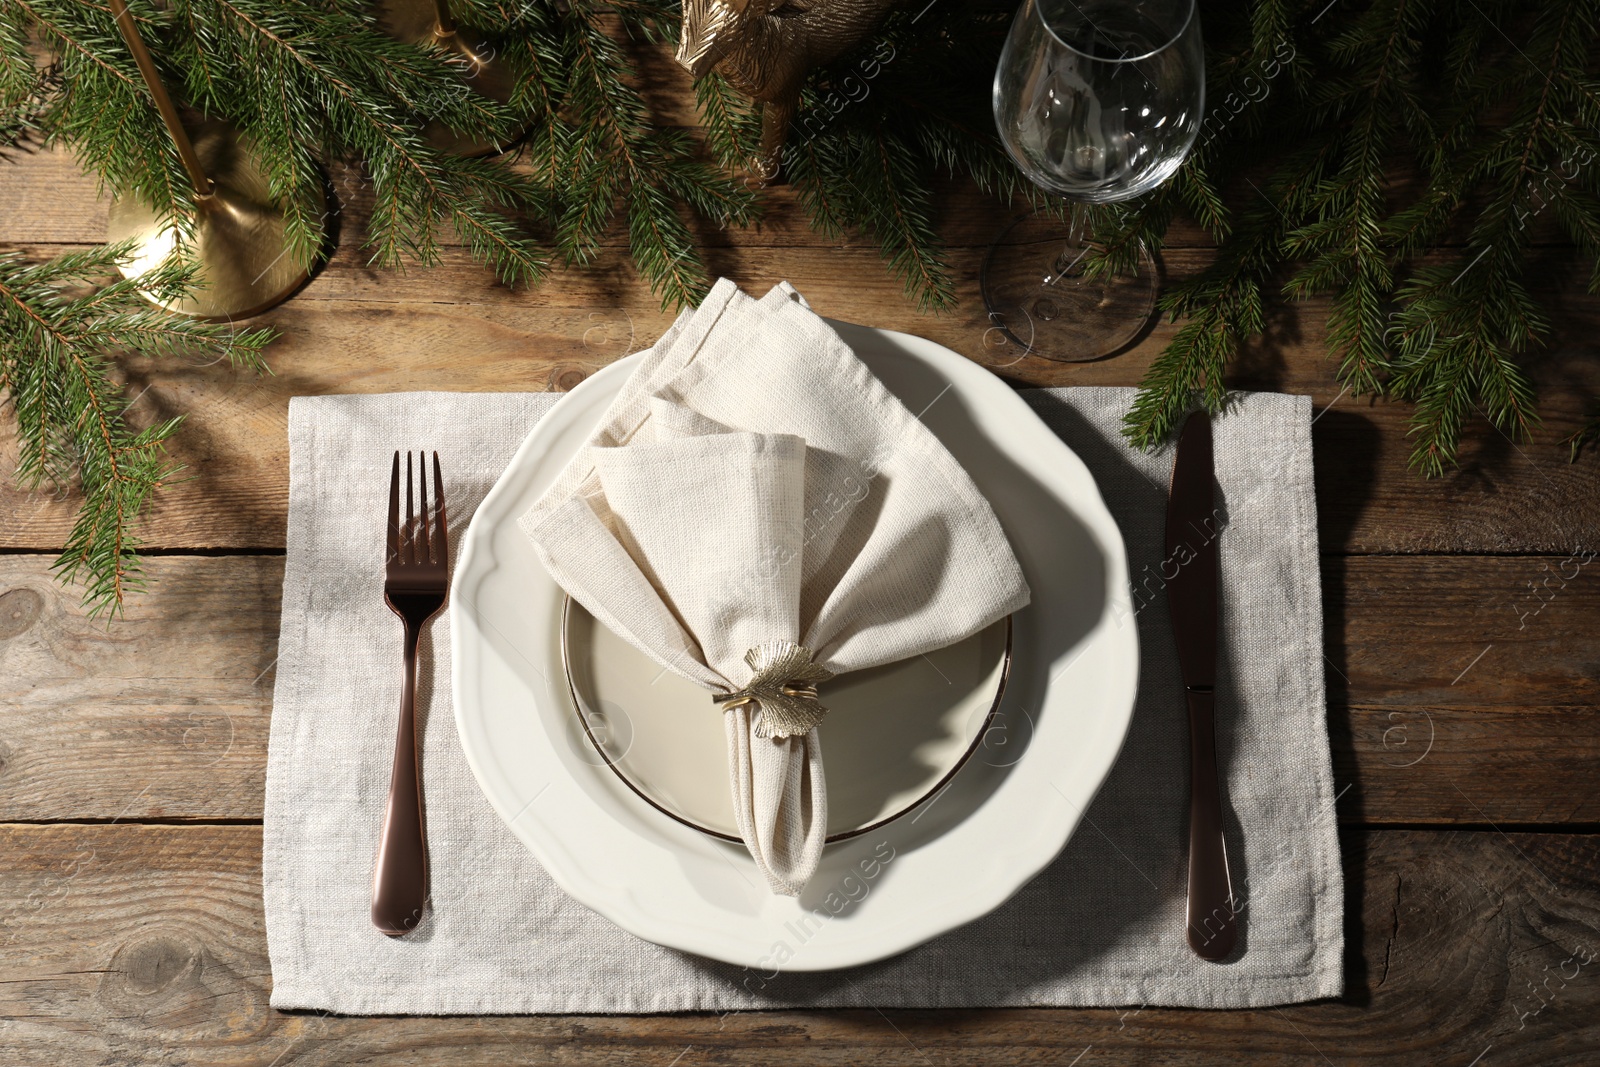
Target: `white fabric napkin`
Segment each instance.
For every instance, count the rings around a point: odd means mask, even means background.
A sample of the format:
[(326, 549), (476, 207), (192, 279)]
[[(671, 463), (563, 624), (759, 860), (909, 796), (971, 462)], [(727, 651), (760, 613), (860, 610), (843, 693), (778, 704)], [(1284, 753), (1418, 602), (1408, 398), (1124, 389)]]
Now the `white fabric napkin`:
[[(718, 694), (749, 686), (754, 666), (746, 654), (770, 641), (798, 644), (833, 675), (889, 663), (958, 642), (1028, 603), (1029, 589), (989, 503), (938, 439), (882, 384), (786, 282), (756, 301), (724, 278), (696, 311), (685, 312), (643, 358), (586, 447), (520, 522), (555, 580), (600, 621), (666, 668)], [(826, 799), (819, 728), (777, 737), (760, 702), (720, 710), (708, 697), (706, 714), (724, 714), (735, 813), (744, 841), (775, 892), (796, 895), (816, 868), (826, 834)]]

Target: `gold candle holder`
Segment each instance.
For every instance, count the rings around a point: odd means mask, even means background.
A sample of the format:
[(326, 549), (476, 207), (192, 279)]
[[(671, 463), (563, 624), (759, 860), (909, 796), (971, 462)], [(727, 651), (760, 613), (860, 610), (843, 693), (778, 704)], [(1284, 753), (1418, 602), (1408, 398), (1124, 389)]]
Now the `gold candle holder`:
[[(460, 58), (464, 66), (467, 85), (481, 95), (502, 104), (510, 103), (519, 73), (512, 65), (499, 57), (492, 43), (475, 30), (457, 25), (450, 11), (447, 0), (379, 0), (378, 24), (390, 37), (408, 44), (437, 46)], [(481, 156), (501, 153), (516, 145), (528, 133), (525, 128), (518, 130), (502, 144), (478, 139), (451, 129), (437, 120), (430, 120), (423, 131), (431, 144), (443, 151), (462, 156)]]
[[(120, 271), (134, 282), (163, 263), (180, 244), (180, 230), (186, 230), (191, 253), (200, 263), (192, 290), (175, 299), (159, 301), (153, 293), (145, 294), (154, 302), (174, 312), (212, 320), (232, 320), (259, 314), (291, 296), (308, 279), (310, 267), (289, 254), (285, 217), (272, 198), (264, 170), (252, 145), (232, 125), (212, 120), (198, 126), (193, 137), (187, 132), (123, 1), (109, 0), (110, 10), (167, 127), (194, 190), (195, 210), (187, 225), (158, 213), (137, 196), (113, 193), (107, 234), (112, 243), (133, 239), (136, 249)], [(326, 197), (319, 187), (316, 205), (320, 238), (326, 239)]]

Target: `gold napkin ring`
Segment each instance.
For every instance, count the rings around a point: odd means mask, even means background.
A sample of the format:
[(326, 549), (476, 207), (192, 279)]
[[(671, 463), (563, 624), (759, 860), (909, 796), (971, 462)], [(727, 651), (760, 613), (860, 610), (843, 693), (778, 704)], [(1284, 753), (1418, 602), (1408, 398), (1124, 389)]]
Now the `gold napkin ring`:
[(760, 708), (754, 731), (757, 738), (768, 739), (802, 735), (819, 724), (829, 709), (819, 703), (816, 685), (833, 677), (832, 672), (813, 662), (811, 650), (788, 641), (770, 641), (748, 650), (744, 658), (754, 673), (745, 687), (732, 693), (711, 695), (724, 711), (754, 703)]

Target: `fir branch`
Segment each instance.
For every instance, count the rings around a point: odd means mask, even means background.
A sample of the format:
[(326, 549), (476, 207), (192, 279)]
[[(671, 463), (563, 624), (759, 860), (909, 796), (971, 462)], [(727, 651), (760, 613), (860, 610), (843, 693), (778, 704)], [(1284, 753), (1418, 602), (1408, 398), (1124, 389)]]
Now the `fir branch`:
[(711, 73), (695, 83), (697, 103), (704, 127), (706, 142), (720, 166), (731, 172), (749, 171), (758, 150), (760, 133), (760, 110), (737, 94), (719, 74)]
[[(374, 262), (393, 268), (410, 256), (429, 264), (438, 256), (438, 230), (448, 219), (476, 255), (510, 284), (530, 283), (541, 275), (547, 258), (512, 215), (538, 219), (550, 215), (547, 187), (496, 162), (456, 157), (431, 146), (422, 135), (424, 118), (484, 139), (503, 139), (517, 123), (511, 111), (466, 88), (458, 65), (442, 54), (406, 45), (380, 33), (367, 10), (343, 0), (175, 0), (157, 9), (150, 0), (130, 0), (131, 15), (156, 57), (169, 90), (203, 113), (234, 123), (257, 145), (271, 193), (285, 210), (291, 255), (308, 266), (320, 250), (322, 222), (317, 210), (324, 159), (363, 159), (380, 208), (369, 218), (366, 240)], [(146, 200), (160, 214), (182, 223), (192, 210), (192, 191), (119, 32), (105, 9), (75, 0), (0, 0), (0, 56), (13, 55), (34, 35), (57, 58), (62, 77), (39, 119), (53, 140), (70, 145), (104, 185)]]
[(1314, 219), (1285, 236), (1284, 249), (1289, 257), (1306, 261), (1285, 286), (1286, 295), (1296, 298), (1330, 292), (1335, 295), (1329, 318), (1330, 348), (1341, 360), (1337, 375), (1357, 395), (1377, 392), (1390, 363), (1386, 339), (1385, 304), (1394, 284), (1390, 252), (1380, 239), (1387, 210), (1384, 193), (1389, 146), (1408, 115), (1422, 110), (1412, 84), (1423, 0), (1379, 0), (1329, 46), (1332, 59), (1350, 73), (1324, 82), (1313, 98), (1326, 123), (1348, 123), (1335, 139), (1339, 163), (1336, 171), (1311, 194), (1308, 206)]
[[(1514, 45), (1498, 64), (1479, 75), (1467, 96), (1479, 108), (1504, 98), (1514, 105), (1509, 121), (1498, 129), (1482, 132), (1465, 171), (1445, 165), (1435, 171), (1433, 184), (1457, 188), (1441, 198), (1463, 202), (1469, 190), (1484, 201), (1460, 263), (1451, 268), (1423, 267), (1401, 291), (1403, 325), (1411, 326), (1392, 387), (1397, 396), (1416, 402), (1412, 463), (1434, 477), (1453, 464), (1465, 416), (1477, 409), (1514, 439), (1525, 438), (1535, 421), (1533, 389), (1515, 358), (1539, 342), (1549, 329), (1546, 317), (1520, 279), (1525, 251), (1530, 239), (1528, 220), (1545, 203), (1539, 190), (1563, 200), (1563, 184), (1537, 181), (1561, 165), (1561, 130), (1573, 104), (1572, 88), (1586, 83), (1588, 41), (1593, 41), (1594, 11), (1588, 0), (1549, 4), (1536, 14), (1526, 49)], [(1584, 229), (1583, 204), (1567, 198), (1562, 209), (1569, 229)]]
[(1474, 265), (1463, 256), (1461, 263), (1423, 268), (1398, 294), (1402, 306), (1393, 332), (1400, 338), (1391, 391), (1417, 403), (1410, 427), (1417, 441), (1410, 461), (1430, 476), (1440, 475), (1453, 463), (1464, 420), (1481, 403), (1490, 421), (1516, 438), (1524, 437), (1536, 421), (1531, 384), (1512, 356), (1545, 328), (1543, 316), (1521, 284)]
[(861, 223), (879, 237), (881, 251), (893, 270), (904, 279), (908, 292), (914, 293), (922, 310), (944, 310), (954, 306), (955, 296), (947, 265), (940, 254), (940, 243), (930, 217), (931, 198), (915, 179), (917, 162), (913, 150), (901, 140), (880, 128), (872, 139), (863, 145), (863, 169), (859, 172), (869, 212)]
[(1585, 448), (1592, 445), (1600, 444), (1600, 412), (1596, 412), (1585, 425), (1562, 441), (1569, 447), (1569, 462), (1577, 462)]
[[(1154, 447), (1177, 429), (1197, 398), (1213, 413), (1221, 411), (1226, 397), (1224, 372), (1239, 345), (1262, 332), (1265, 322), (1264, 293), (1277, 269), (1283, 241), (1295, 224), (1287, 208), (1302, 202), (1325, 178), (1332, 150), (1326, 144), (1306, 146), (1282, 158), (1282, 168), (1262, 191), (1249, 177), (1243, 180), (1253, 195), (1235, 215), (1228, 240), (1219, 248), (1216, 261), (1200, 275), (1171, 286), (1159, 299), (1160, 310), (1175, 319), (1188, 318), (1174, 340), (1152, 364), (1124, 421), (1123, 432), (1140, 448)], [(1136, 212), (1123, 217), (1137, 222)]]
[[(1233, 9), (1207, 22), (1211, 84), (1224, 93), (1278, 40), (1291, 40), (1296, 59), (1260, 99), (1197, 146), (1173, 185), (1094, 222), (1095, 240), (1109, 250), (1149, 241), (1174, 193), (1220, 241), (1216, 263), (1200, 276), (1170, 287), (1160, 305), (1183, 325), (1147, 373), (1124, 428), (1139, 445), (1151, 446), (1173, 431), (1196, 392), (1212, 408), (1232, 354), (1262, 329), (1261, 304), (1253, 295), (1279, 283), (1288, 297), (1330, 296), (1329, 349), (1339, 360), (1337, 376), (1357, 393), (1385, 393), (1414, 402), (1412, 464), (1432, 476), (1452, 466), (1463, 429), (1479, 414), (1516, 440), (1537, 422), (1532, 385), (1520, 361), (1548, 334), (1548, 317), (1522, 279), (1535, 218), (1544, 211), (1588, 263), (1591, 289), (1600, 291), (1600, 88), (1594, 79), (1600, 10), (1597, 0), (1547, 0), (1532, 6), (1492, 0), (1461, 6), (1430, 0), (1387, 0), (1335, 8), (1289, 0), (1255, 0), (1243, 22)], [(1409, 158), (1418, 162), (1426, 181), (1415, 191), (1390, 184), (1394, 165)], [(1433, 244), (1465, 228), (1467, 247), (1444, 265), (1426, 255)]]
[[(1025, 185), (999, 145), (989, 105), (993, 66), (1013, 12), (1008, 4), (914, 6), (892, 12), (880, 30), (839, 61), (813, 72), (804, 90), (783, 157), (783, 172), (818, 231), (835, 238), (858, 233), (874, 241), (888, 267), (902, 279), (908, 296), (923, 310), (945, 310), (955, 305), (955, 290), (934, 218), (932, 183), (940, 174), (966, 178), (1006, 199), (1023, 192)], [(713, 139), (743, 146), (730, 125), (706, 109)]]
[(119, 352), (155, 358), (215, 354), (244, 367), (260, 368), (259, 353), (273, 336), (267, 330), (238, 333), (231, 325), (202, 322), (153, 308), (140, 289), (165, 297), (174, 295), (192, 284), (194, 265), (171, 260), (135, 284), (122, 278), (106, 282), (132, 248), (121, 246), (66, 254), (44, 263), (28, 264), (16, 253), (0, 253), (0, 384), (15, 416), (20, 440), (18, 478), (25, 487), (78, 485), (84, 500), (54, 569), (66, 581), (82, 581), (84, 601), (92, 614), (119, 614), (129, 593), (144, 587), (136, 525), (151, 496), (180, 469), (167, 458), (166, 444), (180, 425), (176, 418), (137, 430), (126, 421), (128, 402), (116, 380), (114, 358)]
[(278, 151), (265, 154), (285, 164), (275, 178), (280, 187), (301, 190), (303, 200), (319, 177), (313, 153), (295, 147), (319, 144), (326, 156), (361, 156), (387, 211), (375, 216), (367, 242), (377, 263), (398, 267), (402, 248), (429, 265), (436, 256), (435, 221), (447, 216), (478, 258), (491, 265), (509, 286), (538, 280), (545, 267), (545, 256), (495, 208), (508, 201), (536, 215), (546, 201), (538, 187), (489, 160), (460, 158), (428, 145), (413, 116), (423, 115), (471, 136), (503, 140), (514, 125), (511, 115), (490, 100), (460, 87), (458, 72), (442, 59), (385, 37), (361, 18), (303, 0), (176, 0), (196, 6), (198, 22), (223, 27), (212, 39), (213, 53), (232, 47), (230, 67), (254, 82), (227, 113), (257, 136), (274, 140)]
[[(550, 144), (560, 154), (550, 161), (549, 172), (571, 176), (567, 205), (558, 226), (558, 245), (570, 261), (585, 262), (594, 255), (599, 238), (621, 205), (625, 207), (632, 258), (666, 307), (696, 303), (707, 289), (706, 270), (679, 208), (684, 203), (711, 210), (718, 225), (747, 223), (755, 216), (755, 195), (695, 156), (693, 144), (684, 138), (660, 134), (652, 128), (645, 104), (628, 82), (634, 70), (622, 48), (590, 10), (575, 6), (565, 24), (565, 44), (571, 58), (566, 70), (565, 114), (555, 120), (567, 130)], [(646, 28), (654, 25), (653, 9), (636, 8), (624, 13)]]

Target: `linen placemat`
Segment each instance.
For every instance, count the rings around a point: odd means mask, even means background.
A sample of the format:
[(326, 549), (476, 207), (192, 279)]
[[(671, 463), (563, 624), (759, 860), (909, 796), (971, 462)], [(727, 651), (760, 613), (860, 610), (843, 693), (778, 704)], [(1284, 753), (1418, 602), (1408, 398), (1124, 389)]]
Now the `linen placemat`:
[(387, 790), (398, 704), (400, 629), (380, 597), (383, 516), (392, 451), (426, 446), (442, 453), (453, 528), (459, 532), (528, 431), (558, 398), (548, 394), (406, 394), (296, 398), (290, 408), (291, 483), (283, 609), (266, 786), (263, 880), (274, 1006), (356, 1014), (707, 1011), (793, 1007), (1164, 1006), (1257, 1007), (1341, 993), (1343, 892), (1324, 704), (1320, 592), (1308, 397), (1241, 394), (1215, 426), (1224, 639), (1218, 686), (1218, 754), (1226, 789), (1225, 826), (1236, 894), (1244, 901), (1238, 948), (1222, 965), (1199, 960), (1185, 945), (1187, 735), (1178, 672), (1160, 575), (1170, 448), (1146, 455), (1129, 447), (1118, 432), (1132, 389), (1067, 388), (1021, 394), (1090, 468), (1126, 541), (1141, 650), (1139, 695), (1129, 735), (1115, 767), (1062, 855), (1008, 903), (984, 918), (890, 960), (846, 970), (746, 981), (753, 972), (643, 942), (567, 897), (490, 808), (465, 764), (450, 703), (448, 618), (441, 613), (423, 639), (418, 704), (434, 910), (417, 933), (391, 941), (368, 921), (373, 852)]

